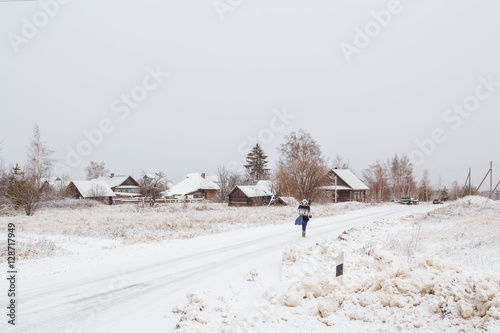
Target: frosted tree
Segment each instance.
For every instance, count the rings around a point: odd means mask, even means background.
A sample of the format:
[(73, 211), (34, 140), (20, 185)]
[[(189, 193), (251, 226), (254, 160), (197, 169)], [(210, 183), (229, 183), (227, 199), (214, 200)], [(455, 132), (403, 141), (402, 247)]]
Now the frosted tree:
[(154, 206), (157, 200), (162, 196), (162, 192), (168, 190), (168, 181), (165, 177), (164, 173), (160, 172), (152, 174), (145, 174), (143, 171), (143, 176), (139, 183), (140, 185), (140, 193), (144, 195), (149, 198), (150, 206)]
[(27, 154), (28, 160), (22, 173), (17, 165), (10, 177), (7, 193), (9, 198), (16, 208), (25, 210), (26, 215), (30, 216), (34, 214), (37, 209), (42, 198), (42, 181), (44, 177), (48, 177), (52, 166), (55, 160), (52, 157), (53, 151), (49, 149), (44, 141), (42, 141), (38, 125), (35, 123), (33, 130), (33, 135), (30, 141)]
[(27, 163), (26, 170), (27, 175), (35, 181), (39, 183), (42, 178), (49, 177), (51, 169), (55, 161), (52, 157), (54, 151), (49, 149), (45, 142), (41, 138), (40, 131), (38, 126), (35, 122), (33, 129), (33, 135), (30, 140), (30, 144), (28, 148), (28, 159)]
[(98, 177), (103, 176), (109, 174), (109, 170), (105, 168), (105, 163), (106, 162), (102, 161), (99, 163), (95, 161), (91, 161), (87, 167), (85, 168), (86, 176), (87, 180), (90, 180), (98, 178)]

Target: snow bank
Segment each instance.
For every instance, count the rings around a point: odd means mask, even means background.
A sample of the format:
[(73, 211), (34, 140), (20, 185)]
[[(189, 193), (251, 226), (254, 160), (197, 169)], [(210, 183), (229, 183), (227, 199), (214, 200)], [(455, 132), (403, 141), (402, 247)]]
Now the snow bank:
[[(401, 221), (377, 222), (362, 228), (354, 228), (341, 234), (337, 242), (304, 245), (288, 248), (283, 253), (282, 280), (291, 282), (287, 291), (281, 295), (282, 305), (316, 309), (315, 317), (321, 323), (341, 329), (352, 327), (354, 320), (360, 329), (384, 331), (420, 329), (424, 331), (478, 331), (483, 330), (500, 331), (500, 276), (498, 272), (500, 245), (498, 238), (500, 227), (500, 204), (481, 197), (469, 197), (444, 206), (422, 216), (408, 218)], [(346, 253), (344, 268), (346, 285), (342, 288), (335, 279), (335, 258), (342, 252)], [(473, 263), (476, 252), (481, 253), (481, 260)]]
[[(206, 297), (200, 298), (187, 295), (188, 303), (173, 309), (182, 316), (177, 327), (182, 332), (227, 332), (231, 331), (253, 332), (332, 332), (392, 332), (396, 330), (431, 332), (500, 332), (500, 283), (499, 264), (500, 204), (477, 196), (446, 204), (430, 212), (401, 219), (375, 221), (371, 224), (346, 230), (334, 241), (311, 243), (305, 242), (285, 248), (282, 253), (281, 274), (281, 286), (254, 293), (253, 303), (260, 302), (267, 311), (259, 312), (251, 320), (236, 310), (249, 300), (239, 297), (237, 292), (228, 298)], [(335, 278), (336, 266), (335, 259), (343, 252), (345, 256), (344, 265), (344, 286), (340, 285)], [(259, 272), (250, 272), (243, 278), (251, 285), (254, 276), (260, 276)]]
[[(313, 307), (317, 310), (315, 316), (323, 324), (333, 326), (353, 320), (377, 326), (382, 330), (391, 331), (395, 328), (409, 330), (417, 328), (427, 331), (441, 331), (450, 327), (469, 331), (473, 329), (500, 327), (500, 279), (474, 272), (464, 271), (451, 263), (437, 258), (431, 258), (408, 261), (407, 257), (383, 251), (370, 255), (349, 252), (345, 263), (346, 285), (342, 288), (335, 279), (335, 263), (333, 259), (341, 252), (334, 252), (336, 247), (331, 244), (318, 244), (313, 246), (306, 246), (297, 256), (297, 249), (288, 249), (295, 261), (284, 260), (284, 273), (302, 271), (302, 275), (297, 276), (280, 298), (283, 306), (292, 306)], [(303, 263), (315, 262), (313, 271)], [(300, 270), (295, 269), (297, 265), (301, 266)], [(286, 253), (285, 258), (291, 257)]]

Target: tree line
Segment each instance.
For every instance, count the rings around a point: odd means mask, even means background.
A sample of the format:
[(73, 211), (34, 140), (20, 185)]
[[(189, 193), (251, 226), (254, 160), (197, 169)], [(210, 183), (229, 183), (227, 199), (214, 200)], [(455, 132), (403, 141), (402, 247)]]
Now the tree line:
[[(246, 172), (240, 173), (224, 165), (219, 165), (216, 170), (219, 181), (219, 201), (226, 201), (228, 193), (237, 185), (254, 185), (261, 180), (270, 180), (273, 192), (278, 196), (294, 197), (299, 200), (306, 199), (310, 202), (331, 201), (320, 188), (333, 183), (330, 173), (332, 169), (350, 169), (349, 161), (338, 155), (330, 162), (322, 152), (321, 147), (307, 131), (300, 129), (285, 136), (278, 148), (278, 159), (273, 169), (269, 167), (268, 156), (258, 142), (247, 155), (244, 166)], [(381, 202), (404, 197), (418, 197), (422, 202), (438, 198), (442, 200), (455, 199), (464, 194), (464, 189), (455, 181), (449, 191), (446, 187), (432, 186), (428, 171), (424, 171), (421, 179), (417, 181), (411, 161), (406, 154), (395, 154), (392, 158), (376, 161), (363, 170), (361, 178), (370, 189), (367, 194), (368, 200)], [(47, 199), (47, 194), (42, 189), (42, 181), (50, 176), (51, 169), (55, 161), (52, 157), (53, 152), (41, 138), (39, 127), (36, 123), (33, 128), (33, 134), (28, 147), (26, 164), (22, 168), (17, 164), (7, 172), (0, 158), (0, 214), (2, 207), (9, 204), (18, 209), (24, 210), (27, 215), (33, 215), (42, 200)], [(140, 192), (151, 199), (149, 204), (154, 205), (162, 192), (168, 189), (168, 181), (162, 171), (151, 175), (143, 172), (140, 181)], [(86, 177), (89, 181), (110, 173), (103, 162), (91, 161), (85, 169)], [(59, 189), (58, 197), (65, 196), (64, 189)], [(60, 175), (64, 181), (70, 177)]]

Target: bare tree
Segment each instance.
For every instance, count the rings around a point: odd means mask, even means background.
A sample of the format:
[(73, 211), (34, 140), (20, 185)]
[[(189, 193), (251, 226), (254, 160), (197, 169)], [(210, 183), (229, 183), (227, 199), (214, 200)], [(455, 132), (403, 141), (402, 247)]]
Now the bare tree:
[(285, 138), (286, 141), (280, 145), (279, 150), (280, 155), (277, 168), (280, 181), (286, 191), (299, 200), (306, 199), (311, 203), (315, 201), (319, 196), (321, 191), (321, 187), (328, 184), (328, 171), (327, 162), (321, 151), (319, 144), (315, 141), (309, 133), (301, 129), (297, 133), (293, 131)]
[(377, 160), (376, 163), (369, 165), (369, 167), (363, 171), (363, 176), (365, 181), (370, 189), (369, 195), (372, 199), (380, 202), (388, 200), (390, 195), (390, 191), (388, 170), (386, 166), (383, 162)]
[(105, 189), (102, 185), (102, 183), (98, 182), (97, 183), (91, 182), (93, 183), (87, 193), (90, 198), (101, 198), (105, 196), (106, 192), (106, 187)]
[(272, 186), (272, 191), (276, 197), (282, 196), (286, 196), (287, 197), (291, 196), (290, 191), (287, 185), (287, 179), (286, 179), (284, 170), (281, 169), (279, 165), (278, 164), (278, 169), (271, 174), (271, 178), (270, 178)]
[(85, 168), (86, 176), (87, 180), (90, 180), (98, 178), (98, 177), (103, 176), (109, 174), (109, 170), (105, 168), (105, 163), (106, 162), (102, 161), (99, 163), (95, 161), (91, 161), (87, 167)]
[(396, 153), (393, 158), (387, 162), (388, 166), (390, 183), (392, 190), (392, 195), (397, 198), (397, 197), (410, 196), (415, 193), (417, 188), (413, 173), (413, 165), (411, 161), (407, 155), (403, 154), (399, 157)]
[(430, 197), (432, 194), (432, 188), (431, 181), (430, 179), (428, 170), (424, 170), (424, 172), (421, 180), (419, 186), (419, 199), (422, 201), (429, 201)]
[(42, 198), (42, 178), (50, 176), (50, 171), (55, 159), (51, 158), (53, 153), (41, 139), (40, 131), (38, 126), (35, 122), (33, 129), (33, 136), (30, 140), (30, 144), (28, 148), (28, 158), (24, 173), (20, 173), (20, 168), (16, 165), (13, 173), (9, 179), (9, 183), (7, 193), (10, 200), (18, 209), (23, 208), (28, 216), (33, 215), (37, 209)]
[(349, 160), (344, 160), (340, 155), (336, 155), (336, 156), (333, 161), (332, 166), (333, 169), (350, 169)]
[(147, 174), (143, 172), (143, 176), (139, 183), (140, 183), (140, 193), (150, 198), (150, 206), (154, 206), (157, 200), (161, 197), (161, 193), (168, 190), (168, 182), (163, 172), (160, 172), (152, 174)]
[(227, 196), (232, 189), (241, 182), (243, 177), (235, 171), (223, 165), (219, 165), (217, 168), (217, 174), (219, 181), (219, 185), (220, 189), (219, 192), (219, 200), (222, 202), (227, 202)]

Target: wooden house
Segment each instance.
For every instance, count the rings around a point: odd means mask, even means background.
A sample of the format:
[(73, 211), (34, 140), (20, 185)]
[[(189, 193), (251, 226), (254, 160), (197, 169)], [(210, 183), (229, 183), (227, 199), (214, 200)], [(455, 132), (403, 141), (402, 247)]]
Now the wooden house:
[(260, 181), (255, 185), (237, 185), (228, 195), (229, 202), (229, 206), (256, 206), (269, 205), (273, 198), (273, 194), (271, 190), (270, 181)]
[(205, 178), (205, 174), (196, 173), (192, 173), (187, 175), (186, 179), (175, 185), (170, 188), (166, 193), (167, 197), (177, 198), (182, 197), (186, 198), (203, 199), (216, 199), (218, 195), (219, 186), (211, 181)]
[(101, 176), (96, 179), (98, 181), (102, 181), (106, 182), (113, 192), (122, 193), (139, 194), (140, 190), (139, 183), (135, 179), (130, 176), (126, 175), (116, 175), (116, 177), (114, 173), (111, 173), (110, 176)]
[(276, 197), (273, 203), (274, 205), (279, 206), (287, 206), (298, 207), (300, 203), (293, 197)]
[(370, 189), (356, 176), (348, 169), (332, 169), (329, 173), (331, 184), (321, 188), (331, 200), (335, 202), (335, 194), (337, 197), (337, 202), (358, 201), (363, 203), (366, 199), (366, 191)]
[(106, 182), (102, 181), (93, 180), (91, 181), (71, 181), (68, 186), (66, 190), (66, 195), (73, 198), (78, 199), (95, 199), (103, 201), (107, 200), (109, 204), (113, 204), (113, 199), (115, 196), (114, 192), (111, 189)]

